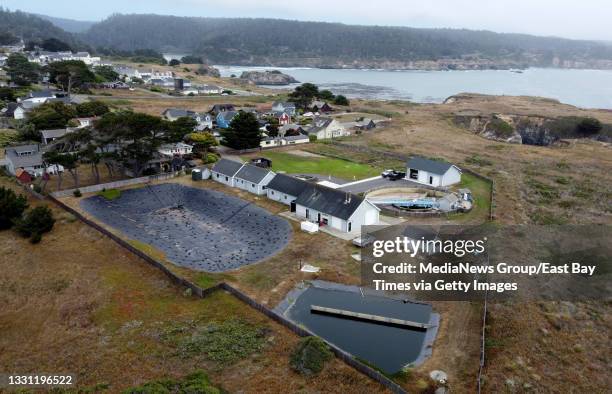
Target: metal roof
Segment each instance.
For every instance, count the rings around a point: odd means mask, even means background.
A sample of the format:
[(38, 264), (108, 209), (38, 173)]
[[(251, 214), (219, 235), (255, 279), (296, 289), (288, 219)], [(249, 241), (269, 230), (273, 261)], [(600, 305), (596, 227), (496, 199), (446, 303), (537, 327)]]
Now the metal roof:
[(282, 174), (276, 174), (267, 186), (267, 188), (282, 193), (296, 197), (310, 185), (308, 182), (304, 181), (288, 175)]
[(454, 166), (453, 164), (447, 162), (441, 161), (432, 160), (417, 156), (410, 159), (407, 163), (407, 167), (413, 169), (426, 171), (435, 174), (442, 175), (446, 173), (450, 168)]
[(233, 177), (244, 164), (240, 162), (222, 158), (213, 165), (212, 171), (220, 173), (224, 175), (231, 176)]
[(250, 164), (246, 164), (236, 173), (235, 177), (241, 179), (257, 184), (258, 184), (272, 171)]
[(316, 184), (310, 184), (297, 198), (295, 203), (306, 207), (347, 221), (364, 200), (364, 199), (356, 195)]

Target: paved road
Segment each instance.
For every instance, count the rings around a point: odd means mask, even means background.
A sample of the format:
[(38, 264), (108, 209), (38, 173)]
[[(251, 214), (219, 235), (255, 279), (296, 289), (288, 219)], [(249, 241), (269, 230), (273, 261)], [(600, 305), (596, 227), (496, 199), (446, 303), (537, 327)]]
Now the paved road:
[(385, 187), (421, 187), (425, 186), (419, 183), (404, 179), (393, 181), (386, 178), (379, 177), (377, 178), (354, 184), (350, 184), (346, 186), (342, 186), (337, 189), (357, 194)]

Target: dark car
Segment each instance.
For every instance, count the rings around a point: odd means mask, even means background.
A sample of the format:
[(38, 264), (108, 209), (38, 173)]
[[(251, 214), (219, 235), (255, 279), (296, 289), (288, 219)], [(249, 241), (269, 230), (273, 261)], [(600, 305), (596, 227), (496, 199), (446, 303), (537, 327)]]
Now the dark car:
[(405, 178), (406, 174), (405, 172), (397, 171), (392, 171), (391, 173), (387, 175), (387, 178), (392, 181), (393, 181)]

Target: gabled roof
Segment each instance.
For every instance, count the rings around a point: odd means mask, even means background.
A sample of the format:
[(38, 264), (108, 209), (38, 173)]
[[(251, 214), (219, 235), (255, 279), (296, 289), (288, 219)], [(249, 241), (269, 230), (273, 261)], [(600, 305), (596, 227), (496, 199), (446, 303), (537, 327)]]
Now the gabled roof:
[(218, 114), (218, 118), (219, 116), (222, 118), (227, 121), (230, 121), (239, 113), (235, 111), (227, 111), (225, 112), (221, 112)]
[(53, 91), (49, 89), (43, 89), (45, 90), (35, 91), (31, 91), (28, 95), (28, 97), (33, 98), (38, 98), (55, 97), (56, 92)]
[(448, 162), (432, 160), (417, 156), (410, 159), (407, 163), (408, 168), (426, 171), (434, 174), (441, 175), (445, 174), (451, 167), (454, 167), (454, 165)]
[(309, 140), (309, 138), (307, 135), (299, 134), (301, 135), (287, 136), (286, 136), (282, 138), (288, 141), (305, 140)]
[(307, 182), (288, 175), (282, 174), (276, 174), (267, 186), (267, 188), (276, 191), (296, 197), (311, 185)]
[(42, 136), (44, 139), (55, 138), (60, 138), (69, 133), (73, 131), (69, 129), (53, 129), (51, 130), (42, 130), (41, 132)]
[(244, 164), (244, 163), (231, 160), (222, 158), (213, 165), (212, 171), (220, 173), (229, 176), (233, 177)]
[[(30, 145), (25, 145), (10, 147), (5, 148), (6, 159), (10, 160), (14, 167), (33, 167), (38, 165), (42, 165), (43, 162), (42, 157), (42, 153), (39, 148), (39, 145), (35, 144), (28, 144)], [(21, 156), (19, 155), (24, 152), (33, 152), (32, 154)]]
[(179, 118), (177, 117), (184, 117), (193, 116), (195, 113), (192, 111), (187, 110), (183, 109), (172, 108), (168, 108), (162, 113), (166, 116)]
[(249, 164), (245, 164), (236, 174), (235, 177), (241, 179), (257, 184), (258, 184), (271, 172), (270, 170), (253, 165)]
[(296, 203), (306, 207), (344, 220), (348, 220), (365, 199), (356, 195), (316, 184), (311, 184), (296, 198)]

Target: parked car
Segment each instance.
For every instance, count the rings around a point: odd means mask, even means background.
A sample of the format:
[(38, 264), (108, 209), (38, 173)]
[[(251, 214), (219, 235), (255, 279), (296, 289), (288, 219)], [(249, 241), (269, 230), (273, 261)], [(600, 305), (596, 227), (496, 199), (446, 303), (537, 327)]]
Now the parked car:
[(397, 171), (392, 171), (387, 177), (389, 180), (394, 181), (396, 180), (405, 178), (406, 174), (405, 172)]
[(394, 172), (394, 170), (388, 169), (386, 170), (384, 170), (381, 174), (381, 175), (383, 178), (387, 178), (390, 174)]

